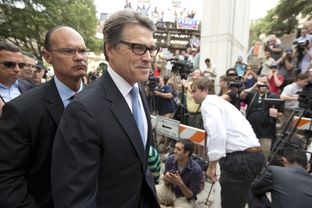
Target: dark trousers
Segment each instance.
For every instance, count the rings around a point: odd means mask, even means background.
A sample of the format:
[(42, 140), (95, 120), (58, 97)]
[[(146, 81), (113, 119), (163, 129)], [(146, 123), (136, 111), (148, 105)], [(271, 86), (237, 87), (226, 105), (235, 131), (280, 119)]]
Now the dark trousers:
[(235, 152), (226, 155), (226, 157), (222, 158), (219, 162), (221, 170), (220, 182), (221, 188), (221, 204), (222, 208), (245, 208), (246, 203), (250, 201), (250, 183), (260, 174), (264, 164), (264, 157), (263, 153), (253, 153), (239, 152)]

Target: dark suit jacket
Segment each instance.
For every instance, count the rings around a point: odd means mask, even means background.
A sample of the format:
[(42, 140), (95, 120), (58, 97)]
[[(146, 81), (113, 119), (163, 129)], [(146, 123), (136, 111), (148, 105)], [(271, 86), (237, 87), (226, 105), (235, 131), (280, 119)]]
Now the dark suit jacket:
[(64, 107), (55, 85), (54, 80), (52, 80), (40, 87), (25, 93), (7, 103), (4, 107), (2, 116), (0, 120), (0, 208), (32, 207), (49, 208), (53, 207), (51, 195), (50, 176), (51, 155), (53, 142), (56, 129), (63, 111)]
[(22, 94), (29, 90), (33, 89), (34, 87), (31, 83), (25, 80), (18, 80), (18, 88), (21, 93)]
[(308, 174), (304, 168), (300, 167), (287, 167), (289, 168), (275, 166), (271, 166), (265, 173), (261, 178), (257, 179), (252, 183), (251, 188), (254, 194), (258, 195), (262, 195), (267, 192), (271, 192), (272, 196), (272, 207), (277, 208), (310, 208), (312, 205), (312, 176)]
[(95, 207), (120, 208), (146, 208), (159, 207), (152, 175), (147, 173), (147, 157), (151, 139), (151, 128), (150, 117), (144, 92), (140, 91), (148, 122), (148, 137), (146, 149), (144, 149), (136, 123), (129, 107), (127, 103), (108, 73), (106, 72), (103, 76), (96, 81), (94, 85), (88, 88), (78, 95), (72, 103), (68, 105), (61, 120), (55, 139), (52, 158), (52, 190), (54, 202), (56, 208), (91, 208)]

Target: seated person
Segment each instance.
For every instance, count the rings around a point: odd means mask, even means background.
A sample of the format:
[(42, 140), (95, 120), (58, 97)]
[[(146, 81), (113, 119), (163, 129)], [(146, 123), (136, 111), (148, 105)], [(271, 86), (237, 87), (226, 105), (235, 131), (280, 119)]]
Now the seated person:
[(200, 166), (197, 162), (190, 158), (193, 152), (193, 143), (189, 140), (178, 140), (175, 145), (174, 154), (168, 157), (165, 163), (165, 169), (164, 173), (163, 178), (164, 183), (156, 186), (159, 203), (163, 205), (169, 206), (189, 208), (193, 208), (195, 205), (196, 196), (201, 190), (201, 185), (203, 177), (203, 172)]
[(281, 207), (286, 208), (292, 208), (296, 207), (305, 208), (311, 207), (312, 203), (312, 176), (308, 174), (306, 170), (307, 164), (307, 158), (306, 153), (302, 150), (285, 150), (282, 158), (284, 167), (274, 166), (270, 166), (262, 176), (254, 181), (251, 185), (251, 189), (254, 195), (263, 198), (263, 195), (267, 193), (267, 192), (271, 192), (272, 200), (271, 206), (275, 208)]

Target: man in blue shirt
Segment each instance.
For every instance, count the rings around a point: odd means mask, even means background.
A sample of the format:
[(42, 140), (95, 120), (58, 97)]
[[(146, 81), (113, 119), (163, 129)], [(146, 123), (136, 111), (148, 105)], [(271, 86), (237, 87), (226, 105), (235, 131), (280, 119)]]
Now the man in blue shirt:
[(21, 51), (18, 47), (13, 44), (6, 41), (0, 41), (0, 95), (3, 99), (4, 102), (7, 102), (18, 96), (25, 91), (24, 86), (19, 83), (18, 79), (20, 74), (20, 70), (25, 66), (23, 58)]
[(190, 158), (193, 152), (193, 143), (189, 140), (180, 140), (176, 142), (173, 156), (171, 154), (167, 159), (165, 163), (165, 169), (163, 177), (164, 183), (156, 186), (158, 196), (160, 204), (167, 205), (165, 206), (172, 205), (175, 207), (180, 207), (191, 208), (195, 206), (196, 195), (201, 191), (201, 186), (203, 178), (203, 172), (199, 164), (194, 160)]

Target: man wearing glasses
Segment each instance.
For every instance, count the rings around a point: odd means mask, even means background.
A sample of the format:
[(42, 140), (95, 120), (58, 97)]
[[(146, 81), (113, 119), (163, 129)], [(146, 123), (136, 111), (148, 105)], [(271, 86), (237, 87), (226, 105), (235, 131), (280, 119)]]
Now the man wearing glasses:
[(18, 96), (24, 92), (28, 90), (28, 85), (24, 83), (19, 82), (18, 79), (19, 78), (21, 69), (23, 69), (25, 65), (21, 51), (18, 47), (11, 43), (4, 41), (0, 41), (0, 95), (2, 98), (3, 102), (7, 102)]
[(104, 37), (104, 53), (109, 65), (101, 78), (97, 79), (91, 87), (85, 90), (68, 106), (60, 123), (54, 142), (52, 158), (52, 170), (51, 174), (52, 189), (55, 206), (59, 208), (78, 207), (112, 207), (159, 208), (152, 175), (147, 166), (148, 151), (151, 144), (151, 138), (152, 132), (148, 105), (143, 87), (140, 82), (148, 79), (153, 59), (158, 53), (158, 49), (155, 45), (153, 38), (153, 33), (156, 29), (154, 23), (147, 17), (137, 12), (130, 10), (123, 10), (111, 15), (105, 23), (103, 31)]
[[(82, 83), (81, 78), (86, 75), (87, 67), (87, 50), (82, 36), (75, 30), (69, 27), (63, 26), (57, 26), (47, 32), (45, 40), (45, 48), (43, 55), (46, 61), (54, 67), (55, 76), (50, 81), (28, 92), (5, 104), (3, 108), (3, 112), (0, 121), (0, 208), (24, 207), (35, 208), (50, 208), (54, 207), (52, 199), (51, 189), (50, 174), (52, 147), (56, 130), (64, 109), (71, 101), (73, 96), (82, 89)], [(15, 63), (19, 63), (19, 58), (7, 60)], [(20, 69), (15, 66), (14, 70)]]

